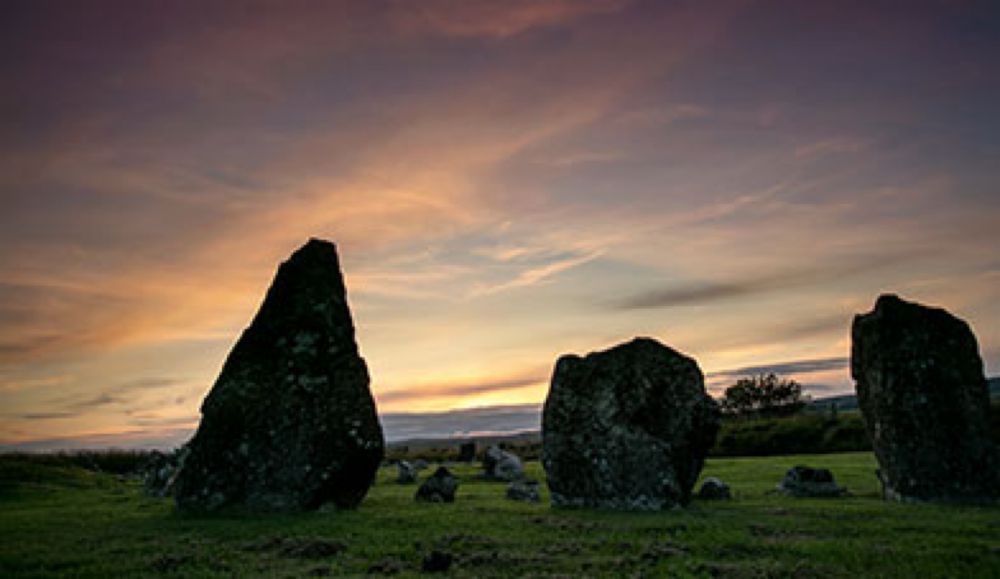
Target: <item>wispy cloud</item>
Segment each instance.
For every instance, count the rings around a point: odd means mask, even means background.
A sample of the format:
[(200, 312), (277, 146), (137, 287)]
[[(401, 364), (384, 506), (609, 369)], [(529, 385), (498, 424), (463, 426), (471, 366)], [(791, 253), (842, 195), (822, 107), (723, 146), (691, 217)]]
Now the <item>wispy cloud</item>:
[(45, 351), (65, 344), (69, 341), (64, 336), (54, 335), (46, 335), (42, 336), (29, 336), (19, 339), (0, 342), (0, 360), (17, 360), (26, 358)]
[(833, 357), (814, 359), (798, 360), (742, 367), (709, 373), (709, 377), (715, 379), (733, 379), (741, 377), (772, 373), (779, 375), (806, 374), (836, 370), (841, 370), (847, 367), (849, 360), (844, 357)]
[(836, 154), (849, 154), (858, 153), (864, 151), (869, 145), (867, 139), (847, 137), (833, 137), (808, 144), (796, 147), (794, 154), (796, 158), (808, 159), (813, 158)]
[(613, 122), (619, 124), (644, 127), (668, 125), (680, 121), (707, 117), (712, 113), (706, 106), (690, 103), (678, 103), (628, 110), (623, 112), (614, 117)]
[(0, 378), (0, 392), (11, 392), (56, 386), (68, 383), (73, 379), (73, 375), (65, 374), (16, 379), (4, 379)]
[(398, 27), (405, 31), (427, 31), (451, 36), (468, 37), (506, 38), (534, 28), (560, 25), (580, 17), (605, 14), (617, 11), (629, 4), (632, 0), (511, 0), (501, 3), (478, 0), (430, 0), (417, 3), (395, 0), (391, 3), (394, 10), (392, 15)]
[(102, 393), (98, 395), (75, 401), (67, 405), (74, 410), (84, 411), (95, 408), (116, 404), (120, 404), (125, 401), (122, 397), (108, 393)]
[(673, 285), (663, 289), (644, 292), (611, 303), (614, 308), (624, 310), (653, 309), (707, 304), (720, 301), (748, 297), (831, 282), (870, 271), (928, 257), (928, 251), (858, 257), (833, 261), (821, 266), (812, 266), (767, 273), (732, 281), (693, 283)]
[(513, 245), (494, 245), (496, 246), (478, 247), (473, 249), (473, 253), (484, 256), (496, 261), (507, 262), (534, 255), (539, 254), (539, 249), (534, 247)]
[(111, 389), (117, 393), (128, 393), (133, 391), (168, 388), (174, 387), (183, 382), (183, 379), (172, 377), (144, 377), (120, 383)]
[(563, 155), (550, 159), (539, 160), (539, 163), (545, 164), (553, 167), (566, 168), (571, 168), (579, 165), (601, 163), (608, 163), (621, 160), (626, 157), (624, 153), (611, 151), (583, 151)]
[(589, 253), (558, 258), (546, 263), (525, 269), (519, 272), (513, 279), (493, 285), (479, 285), (473, 289), (472, 295), (476, 296), (492, 294), (514, 289), (528, 287), (539, 284), (560, 273), (579, 266), (598, 258), (603, 253), (597, 250)]
[(194, 428), (198, 425), (199, 417), (194, 415), (176, 416), (163, 416), (153, 415), (151, 416), (134, 416), (129, 419), (129, 424), (139, 427), (155, 427), (159, 428), (179, 426), (186, 426)]
[(73, 412), (39, 412), (37, 413), (26, 413), (18, 415), (19, 418), (26, 420), (51, 420), (75, 417), (77, 414)]
[(176, 388), (185, 382), (180, 379), (169, 377), (145, 377), (119, 383), (98, 391), (97, 395), (62, 397), (50, 401), (50, 405), (64, 408), (77, 414), (108, 406), (118, 405), (123, 406), (133, 404), (136, 397), (142, 392)]

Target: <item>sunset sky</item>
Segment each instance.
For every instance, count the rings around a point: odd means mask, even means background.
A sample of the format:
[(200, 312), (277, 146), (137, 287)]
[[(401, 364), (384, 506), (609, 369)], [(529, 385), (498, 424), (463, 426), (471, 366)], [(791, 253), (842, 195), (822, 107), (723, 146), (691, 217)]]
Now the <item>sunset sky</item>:
[(557, 356), (599, 350), (637, 335), (652, 336), (697, 359), (715, 393), (744, 373), (771, 367), (802, 382), (814, 396), (853, 391), (846, 367), (851, 317), (887, 291), (948, 309), (973, 325), (989, 375), (1000, 373), (1000, 13), (996, 2), (687, 2), (626, 0), (267, 2), (7, 1), (0, 13), (0, 444), (81, 440), (106, 446), (182, 440), (197, 423), (198, 409), (231, 346), (255, 312), (278, 264), (311, 236), (331, 239), (339, 248), (362, 353), (369, 364), (380, 412), (394, 414), (540, 403)]

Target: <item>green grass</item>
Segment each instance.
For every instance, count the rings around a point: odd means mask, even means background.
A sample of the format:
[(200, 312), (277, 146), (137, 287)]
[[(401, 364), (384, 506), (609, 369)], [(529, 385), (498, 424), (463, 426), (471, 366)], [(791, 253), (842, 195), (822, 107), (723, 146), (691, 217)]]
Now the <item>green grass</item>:
[[(455, 555), (451, 576), (538, 576), (935, 577), (984, 577), (1000, 575), (1000, 507), (904, 505), (880, 501), (873, 458), (868, 452), (817, 456), (711, 459), (702, 475), (720, 477), (731, 484), (736, 497), (727, 503), (694, 502), (688, 509), (659, 513), (624, 513), (553, 509), (547, 504), (517, 504), (503, 498), (505, 485), (475, 480), (474, 466), (456, 467), (462, 482), (455, 505), (417, 504), (411, 499), (416, 487), (393, 484), (394, 469), (384, 468), (365, 502), (355, 511), (273, 516), (242, 514), (201, 518), (176, 513), (170, 500), (143, 497), (139, 483), (75, 469), (7, 460), (0, 463), (0, 577), (83, 576), (157, 576), (188, 577), (363, 575), (375, 564), (400, 569), (398, 576), (419, 574), (422, 557), (435, 548)], [(853, 495), (845, 499), (794, 499), (768, 494), (787, 468), (799, 463), (830, 468)], [(538, 463), (527, 464), (531, 476), (543, 477)]]

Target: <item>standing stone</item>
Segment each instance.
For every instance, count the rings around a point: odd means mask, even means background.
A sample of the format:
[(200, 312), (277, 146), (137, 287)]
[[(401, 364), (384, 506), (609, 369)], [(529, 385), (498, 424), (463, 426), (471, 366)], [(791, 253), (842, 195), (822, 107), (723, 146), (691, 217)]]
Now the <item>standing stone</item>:
[(704, 500), (726, 500), (731, 499), (731, 491), (729, 486), (719, 478), (715, 477), (706, 477), (703, 482), (698, 493), (698, 498)]
[(885, 498), (897, 500), (968, 500), (987, 499), (1000, 495), (1000, 462), (990, 436), (989, 423), (990, 402), (976, 339), (966, 323), (943, 310), (905, 301), (893, 295), (882, 295), (871, 313), (855, 316), (852, 331), (852, 375), (855, 380), (859, 406), (880, 467), (879, 472)]
[(329, 501), (342, 508), (356, 507), (368, 491), (383, 457), (384, 441), (371, 392), (366, 364), (359, 354), (336, 249), (333, 243), (312, 239), (281, 265), (259, 311), (230, 353), (217, 380), (202, 406), (202, 419), (174, 492), (179, 508), (191, 510), (213, 510), (230, 505), (242, 505), (252, 509), (285, 511), (317, 508)]
[(787, 471), (782, 481), (777, 485), (777, 489), (780, 493), (796, 497), (840, 497), (847, 494), (847, 489), (836, 484), (833, 474), (830, 470), (822, 468), (813, 468), (806, 466), (795, 466)]
[(506, 490), (506, 498), (511, 500), (523, 502), (534, 502), (536, 503), (540, 501), (539, 485), (538, 481), (529, 479), (523, 479), (512, 482)]
[(448, 503), (454, 502), (455, 496), (458, 486), (458, 481), (446, 467), (439, 467), (432, 476), (427, 478), (424, 482), (418, 489), (415, 495), (415, 500), (419, 502)]
[(417, 470), (412, 464), (404, 460), (402, 460), (397, 463), (397, 484), (412, 484), (416, 482), (417, 476)]
[(497, 446), (493, 445), (488, 448), (484, 454), (483, 465), (484, 470), (483, 475), (487, 480), (496, 480), (510, 482), (524, 478), (523, 464), (518, 456), (510, 452), (504, 450)]
[(649, 338), (638, 338), (630, 342), (583, 358), (573, 355), (563, 356), (556, 364), (549, 393), (543, 411), (543, 464), (554, 505), (636, 510), (658, 510), (688, 503), (694, 485), (719, 428), (719, 407), (705, 392), (702, 373), (695, 361)]

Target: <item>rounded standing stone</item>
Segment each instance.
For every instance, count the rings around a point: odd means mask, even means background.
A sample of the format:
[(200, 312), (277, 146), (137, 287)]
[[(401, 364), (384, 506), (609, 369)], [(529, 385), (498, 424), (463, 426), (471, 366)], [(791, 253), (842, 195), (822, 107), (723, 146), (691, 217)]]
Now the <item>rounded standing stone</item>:
[(446, 467), (439, 467), (436, 471), (421, 484), (414, 497), (416, 501), (421, 502), (444, 503), (450, 503), (454, 502), (456, 493), (458, 488), (458, 481)]
[(715, 477), (706, 477), (703, 482), (698, 493), (698, 498), (704, 500), (726, 500), (731, 499), (731, 491), (729, 486), (719, 478)]
[(524, 478), (524, 472), (523, 465), (519, 457), (512, 452), (506, 451), (495, 445), (488, 447), (484, 454), (483, 465), (483, 476), (488, 480), (494, 480), (510, 482)]
[(796, 497), (841, 497), (847, 495), (847, 489), (837, 484), (831, 471), (824, 468), (815, 468), (799, 465), (788, 470), (781, 482), (777, 485), (777, 489), (780, 493)]
[(719, 407), (705, 391), (702, 373), (695, 361), (650, 338), (637, 338), (630, 342), (582, 358), (574, 355), (564, 356), (557, 362), (543, 413), (543, 462), (553, 504), (557, 506), (578, 506), (628, 510), (659, 510), (689, 503), (694, 486), (719, 427)]

